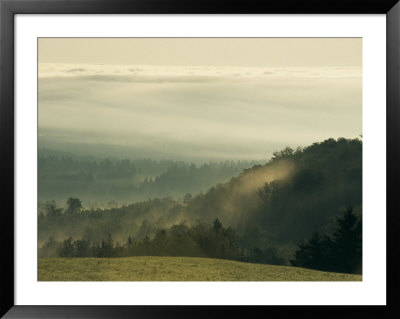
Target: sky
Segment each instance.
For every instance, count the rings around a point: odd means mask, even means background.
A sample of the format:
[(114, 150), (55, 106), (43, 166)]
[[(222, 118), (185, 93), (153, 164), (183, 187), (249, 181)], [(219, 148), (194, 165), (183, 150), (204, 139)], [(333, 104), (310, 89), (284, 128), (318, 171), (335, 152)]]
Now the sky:
[(265, 160), (275, 151), (287, 147), (303, 146), (332, 137), (357, 138), (362, 132), (362, 40), (358, 38), (122, 38), (114, 39), (98, 38), (40, 38), (38, 44), (39, 146), (89, 155), (198, 161), (221, 160)]

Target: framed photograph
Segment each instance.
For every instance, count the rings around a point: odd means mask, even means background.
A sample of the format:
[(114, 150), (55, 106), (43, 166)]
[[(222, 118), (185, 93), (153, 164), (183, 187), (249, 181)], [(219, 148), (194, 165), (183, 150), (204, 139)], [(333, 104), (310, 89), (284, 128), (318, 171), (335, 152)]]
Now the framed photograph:
[(178, 1), (0, 1), (1, 33), (1, 159), (3, 247), (1, 315), (7, 318), (126, 318), (230, 316), (234, 314), (276, 316), (288, 315), (350, 317), (372, 313), (384, 319), (399, 316), (396, 246), (398, 242), (397, 191), (399, 152), (399, 91), (400, 5), (395, 1), (349, 1), (345, 6), (334, 1), (295, 1), (236, 4)]

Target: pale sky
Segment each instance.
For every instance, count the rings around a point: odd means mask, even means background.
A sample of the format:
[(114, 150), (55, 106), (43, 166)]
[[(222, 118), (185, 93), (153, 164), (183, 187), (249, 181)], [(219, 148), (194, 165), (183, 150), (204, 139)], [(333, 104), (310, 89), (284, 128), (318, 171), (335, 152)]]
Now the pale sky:
[(361, 54), (362, 38), (356, 38), (40, 38), (39, 43), (39, 63), (85, 63), (167, 65), (232, 66), (239, 67), (244, 66), (269, 67), (304, 67), (312, 66), (316, 67), (361, 66)]
[(81, 149), (91, 152), (95, 147), (106, 150), (108, 146), (123, 148), (122, 156), (196, 160), (249, 159), (266, 159), (275, 151), (287, 146), (304, 146), (331, 137), (356, 137), (362, 133), (362, 75), (361, 38), (337, 39), (298, 38), (194, 39), (161, 38), (91, 39), (47, 39), (39, 39), (39, 145), (71, 151), (82, 145)]

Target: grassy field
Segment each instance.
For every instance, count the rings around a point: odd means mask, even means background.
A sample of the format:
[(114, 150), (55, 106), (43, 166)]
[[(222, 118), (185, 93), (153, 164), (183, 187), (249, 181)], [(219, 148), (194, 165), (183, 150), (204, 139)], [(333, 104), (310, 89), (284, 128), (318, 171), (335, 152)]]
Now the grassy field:
[(45, 281), (362, 281), (362, 276), (318, 271), (301, 268), (248, 263), (227, 260), (203, 258), (179, 257), (129, 257), (127, 258), (40, 258), (38, 264), (38, 281)]

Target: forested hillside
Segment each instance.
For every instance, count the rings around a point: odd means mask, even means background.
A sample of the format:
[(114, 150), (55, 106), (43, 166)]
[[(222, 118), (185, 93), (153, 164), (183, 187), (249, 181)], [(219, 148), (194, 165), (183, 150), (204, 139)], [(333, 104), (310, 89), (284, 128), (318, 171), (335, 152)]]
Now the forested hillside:
[[(191, 240), (196, 243), (194, 249), (203, 251), (203, 255), (197, 251), (195, 255), (208, 256), (210, 251), (201, 245), (214, 236), (211, 230), (221, 224), (222, 233), (230, 235), (220, 240), (227, 240), (230, 244), (223, 244), (224, 253), (234, 247), (235, 253), (245, 259), (252, 261), (285, 264), (293, 257), (299, 241), (310, 237), (315, 230), (328, 235), (337, 227), (337, 217), (342, 215), (348, 207), (352, 206), (355, 216), (361, 217), (362, 191), (362, 142), (358, 139), (342, 139), (330, 139), (294, 150), (288, 147), (277, 153), (264, 165), (256, 165), (244, 171), (226, 183), (219, 183), (204, 193), (193, 197), (153, 199), (117, 208), (101, 209), (90, 209), (82, 206), (78, 199), (68, 201), (65, 208), (58, 207), (55, 203), (47, 202), (39, 216), (39, 240), (40, 246), (47, 240), (46, 247), (51, 255), (51, 246), (60, 248), (63, 241), (70, 237), (71, 248), (73, 243), (72, 239), (82, 239), (91, 243), (88, 247), (99, 247), (108, 240), (121, 247), (128, 244), (129, 237), (141, 249), (152, 243), (156, 246), (157, 236), (163, 236), (162, 230), (167, 230), (166, 236), (180, 224), (183, 238), (191, 238), (195, 229), (201, 228), (203, 233)], [(165, 176), (164, 186), (173, 185), (173, 176), (179, 176), (180, 169), (169, 167)], [(184, 165), (184, 172), (191, 171), (198, 172), (202, 169)], [(151, 182), (163, 186), (161, 177)], [(106, 174), (107, 170), (98, 169), (98, 174)], [(193, 255), (188, 247), (188, 256)], [(234, 237), (234, 244), (229, 240)]]
[(87, 205), (93, 207), (112, 207), (123, 203), (127, 204), (152, 198), (175, 197), (181, 197), (189, 193), (194, 195), (206, 190), (217, 183), (224, 182), (251, 166), (256, 162), (236, 161), (231, 161), (208, 163), (200, 165), (175, 161), (164, 160), (158, 161), (149, 159), (135, 160), (123, 159), (98, 159), (91, 157), (80, 157), (67, 153), (46, 150), (39, 151), (38, 166), (39, 201), (55, 200), (63, 204), (68, 197), (78, 197)]
[(315, 143), (307, 147), (295, 150), (287, 148), (275, 154), (268, 164), (255, 166), (234, 178), (229, 183), (217, 185), (204, 194), (198, 196), (189, 202), (187, 211), (198, 216), (211, 218), (216, 215), (224, 223), (244, 232), (263, 232), (272, 238), (281, 242), (296, 241), (307, 236), (313, 231), (329, 224), (339, 213), (344, 211), (348, 206), (354, 207), (356, 212), (361, 212), (362, 194), (362, 142), (357, 139), (330, 139), (319, 143)]

